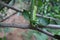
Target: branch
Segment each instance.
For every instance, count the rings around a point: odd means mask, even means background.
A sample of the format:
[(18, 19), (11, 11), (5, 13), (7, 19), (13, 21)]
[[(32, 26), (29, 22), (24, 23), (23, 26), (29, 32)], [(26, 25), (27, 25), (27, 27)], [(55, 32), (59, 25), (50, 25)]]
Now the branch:
[[(0, 1), (0, 5), (1, 4), (4, 6), (14, 10), (18, 12), (24, 13), (22, 12), (24, 11), (21, 11), (15, 8), (10, 6), (5, 3)], [(60, 29), (60, 26), (54, 25), (56, 26), (51, 25), (53, 26), (42, 26), (44, 29), (44, 27), (47, 28), (53, 28)], [(59, 21), (59, 20), (54, 18), (43, 16), (42, 16), (38, 14), (36, 15), (39, 17), (41, 17), (51, 19)]]
[(48, 18), (46, 19), (51, 19), (56, 21), (60, 21), (60, 20), (55, 18), (44, 16), (43, 16), (39, 14), (35, 15), (38, 17)]
[(11, 17), (16, 14), (18, 13), (14, 13), (5, 18), (0, 21), (1, 22), (3, 22)]
[[(29, 28), (33, 29), (33, 27), (29, 24), (22, 24), (12, 23), (8, 23), (0, 22), (0, 27), (8, 27), (19, 28), (26, 29), (28, 28), (31, 29)], [(51, 28), (56, 29), (60, 29), (60, 25), (54, 25), (42, 26), (41, 25), (37, 27), (42, 28)]]
[[(5, 7), (7, 7), (14, 10), (22, 13), (22, 11), (10, 6), (7, 4), (1, 1), (0, 0), (0, 4), (1, 4)], [(17, 13), (14, 13), (9, 16), (1, 20), (0, 22), (2, 22), (8, 19), (12, 16), (16, 14)]]
[(56, 25), (50, 24), (45, 27), (47, 28), (51, 28), (56, 29), (60, 29), (60, 25)]
[[(0, 1), (0, 5), (1, 4), (5, 7), (15, 10), (15, 11), (23, 13), (23, 11), (17, 9), (13, 7), (12, 7), (5, 3)], [(59, 21), (60, 21), (60, 20), (55, 18), (43, 16), (39, 14), (35, 15), (38, 17), (41, 17), (54, 20)]]
[(59, 38), (57, 38), (52, 34), (49, 32), (45, 31), (38, 27), (34, 30), (36, 30), (45, 34), (53, 38), (57, 39)]
[(38, 27), (43, 28), (47, 28), (56, 29), (60, 29), (60, 25), (48, 24), (50, 25), (45, 26), (41, 25), (37, 25)]
[(22, 11), (10, 6), (2, 1), (0, 1), (0, 4), (4, 6), (5, 7), (12, 9), (18, 12), (23, 13), (23, 11)]
[(29, 29), (30, 27), (30, 25), (28, 24), (22, 24), (12, 23), (8, 23), (0, 22), (0, 27), (4, 28), (5, 27), (17, 28), (25, 29)]
[(27, 24), (19, 24), (13, 23), (15, 24), (11, 23), (0, 23), (0, 27), (4, 27), (2, 28), (7, 27), (16, 28), (27, 29), (31, 29), (36, 30), (45, 34), (51, 37), (55, 38), (57, 37), (52, 34), (46, 31), (45, 31), (38, 27), (31, 27), (31, 25)]

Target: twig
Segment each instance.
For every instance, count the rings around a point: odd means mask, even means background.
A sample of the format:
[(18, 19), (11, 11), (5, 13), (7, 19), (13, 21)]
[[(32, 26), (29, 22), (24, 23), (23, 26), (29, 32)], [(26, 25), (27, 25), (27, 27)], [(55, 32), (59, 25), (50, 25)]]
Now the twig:
[(50, 24), (45, 27), (47, 28), (51, 28), (56, 29), (60, 29), (60, 25), (59, 25)]
[(45, 34), (53, 38), (60, 40), (60, 36), (59, 35), (55, 35), (47, 31), (45, 31), (38, 27), (35, 28), (37, 29), (34, 29)]
[(12, 9), (18, 12), (23, 13), (23, 11), (22, 11), (10, 6), (2, 1), (0, 1), (0, 4), (4, 6), (5, 7)]
[(18, 13), (14, 13), (5, 18), (0, 21), (1, 22), (3, 22), (11, 17), (16, 14)]
[(35, 15), (38, 17), (48, 18), (46, 19), (51, 19), (56, 21), (60, 21), (60, 20), (55, 18), (44, 16), (43, 16), (39, 14)]
[(42, 29), (38, 27), (34, 30), (36, 30), (45, 34), (53, 38), (58, 39), (56, 38), (55, 37), (55, 36), (49, 32), (47, 31), (42, 30)]
[(47, 28), (56, 29), (60, 29), (60, 25), (48, 24), (50, 25), (45, 26), (41, 25), (37, 25), (38, 27), (43, 28)]
[[(9, 5), (5, 3), (0, 1), (0, 5), (1, 4), (5, 7), (7, 7), (17, 11), (22, 13), (22, 11), (10, 6)], [(0, 22), (2, 22), (8, 19), (12, 16), (16, 14), (17, 13), (14, 13), (9, 16), (1, 20)]]

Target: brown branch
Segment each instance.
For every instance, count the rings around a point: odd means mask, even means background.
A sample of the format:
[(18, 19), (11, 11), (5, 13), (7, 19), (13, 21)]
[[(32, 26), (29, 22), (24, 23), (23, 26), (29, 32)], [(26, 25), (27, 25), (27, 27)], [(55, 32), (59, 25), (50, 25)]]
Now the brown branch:
[(60, 25), (59, 25), (50, 24), (45, 27), (47, 28), (51, 28), (56, 29), (60, 29)]
[(42, 30), (42, 29), (38, 27), (35, 29), (43, 33), (48, 35), (49, 36), (54, 37), (52, 36), (54, 35), (49, 32)]

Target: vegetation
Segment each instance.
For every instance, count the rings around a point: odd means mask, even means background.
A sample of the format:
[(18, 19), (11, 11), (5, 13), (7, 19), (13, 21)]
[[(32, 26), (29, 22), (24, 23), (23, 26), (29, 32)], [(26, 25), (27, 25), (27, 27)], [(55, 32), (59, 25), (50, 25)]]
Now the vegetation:
[[(24, 9), (23, 10), (22, 14), (25, 18), (27, 21), (28, 19), (32, 28), (37, 28), (37, 27), (42, 29), (43, 31), (47, 31), (51, 33), (55, 36), (55, 35), (60, 35), (60, 29), (53, 29), (49, 28), (51, 29), (45, 28), (43, 27), (46, 26), (47, 26), (51, 24), (52, 25), (60, 25), (60, 7), (59, 3), (60, 5), (60, 0), (20, 0), (22, 1), (18, 0), (21, 2), (26, 2), (28, 5), (29, 2), (29, 5), (30, 5), (28, 10)], [(24, 35), (29, 35), (25, 37), (28, 37), (24, 40), (30, 40), (32, 35), (34, 35), (36, 38), (36, 40), (48, 40), (48, 36), (44, 34), (43, 34), (40, 32), (35, 31), (31, 30), (33, 31), (29, 30), (27, 34)], [(6, 9), (1, 9), (2, 13), (3, 11), (4, 10)], [(54, 39), (52, 40), (57, 40), (55, 39)], [(60, 36), (56, 36), (58, 37)], [(13, 3), (13, 2), (12, 1), (12, 3)], [(4, 14), (5, 14), (6, 13), (4, 13)], [(39, 18), (39, 16), (40, 16), (40, 17)], [(0, 18), (1, 18), (1, 17), (0, 16)], [(28, 3), (27, 3), (27, 2), (28, 2)]]

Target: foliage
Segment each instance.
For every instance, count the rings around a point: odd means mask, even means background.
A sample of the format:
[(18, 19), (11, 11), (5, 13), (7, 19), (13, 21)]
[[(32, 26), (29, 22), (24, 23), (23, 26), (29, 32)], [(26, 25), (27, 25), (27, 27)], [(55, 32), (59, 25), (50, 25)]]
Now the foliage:
[[(0, 4), (0, 20), (2, 20), (6, 15), (7, 17), (6, 11), (7, 13), (8, 8), (7, 8)], [(4, 32), (4, 37), (2, 38), (0, 38), (0, 40), (7, 40), (6, 37), (6, 33), (9, 32), (10, 32), (10, 28), (0, 28), (0, 32)], [(15, 1), (16, 0), (11, 0), (5, 1), (7, 0), (1, 0), (4, 2), (8, 4), (10, 5), (8, 6), (10, 6), (14, 5)]]
[(6, 37), (2, 37), (4, 38), (0, 38), (0, 40), (7, 40)]
[[(25, 10), (23, 11), (23, 15), (26, 19), (30, 21), (30, 24), (34, 27), (36, 27), (36, 25), (42, 25), (47, 26), (49, 24), (53, 24), (60, 25), (60, 21), (49, 19), (40, 17), (36, 17), (36, 14), (42, 15), (43, 16), (50, 17), (58, 19), (60, 19), (60, 7), (59, 3), (60, 5), (60, 0), (27, 0), (29, 1), (25, 0), (26, 1), (22, 0), (21, 1), (27, 2), (25, 1), (30, 2), (30, 6), (29, 10)], [(29, 32), (25, 35), (29, 35), (25, 37), (27, 37), (27, 39), (26, 40), (30, 39), (29, 40), (30, 40), (31, 36), (33, 35), (37, 38), (35, 39), (38, 40), (48, 40), (46, 35), (40, 33), (36, 31), (27, 31)], [(42, 27), (43, 30), (51, 32), (51, 33), (60, 35), (60, 30), (50, 29), (43, 29)], [(19, 1), (20, 1), (21, 0), (19, 0)], [(43, 38), (44, 38), (45, 39), (43, 39)], [(54, 40), (55, 40), (55, 39), (54, 38)]]
[[(56, 25), (60, 25), (60, 21), (57, 21), (57, 20), (51, 20), (52, 19), (42, 18), (42, 17), (36, 17), (36, 14), (39, 14), (43, 16), (46, 16), (46, 17), (52, 17), (52, 18), (60, 19), (60, 5), (59, 4), (60, 4), (60, 0), (31, 0), (31, 7), (30, 7), (30, 11), (28, 11), (28, 13), (26, 13), (27, 14), (25, 18), (28, 17), (29, 20), (30, 20), (30, 23), (33, 25), (34, 25), (34, 26), (38, 24), (38, 25), (44, 25), (47, 26), (48, 24), (56, 24)], [(46, 32), (48, 30), (50, 32), (54, 34), (57, 34), (60, 35), (60, 30), (55, 30), (55, 29), (52, 29), (52, 30), (51, 29), (46, 29)], [(34, 8), (35, 5), (38, 8), (37, 12), (36, 11), (34, 12), (33, 11), (36, 10)], [(32, 20), (32, 19), (35, 19), (35, 20)], [(39, 40), (41, 40), (40, 38)], [(36, 35), (37, 36), (38, 34)], [(35, 13), (37, 13), (35, 14)], [(24, 12), (25, 13), (25, 12)], [(29, 16), (28, 16), (29, 15)], [(34, 16), (34, 17), (33, 16)], [(32, 18), (33, 17), (33, 18)], [(35, 18), (36, 18), (36, 19)], [(43, 35), (42, 35), (43, 36)]]
[(37, 40), (48, 40), (48, 39), (47, 35), (44, 34), (37, 31), (32, 30), (28, 30), (28, 32), (23, 34), (24, 36), (24, 40), (31, 40), (34, 35), (34, 39)]

